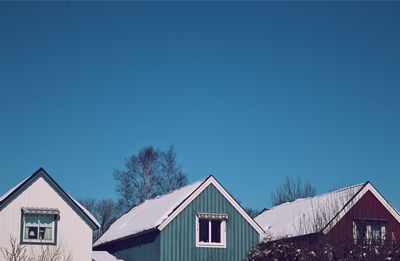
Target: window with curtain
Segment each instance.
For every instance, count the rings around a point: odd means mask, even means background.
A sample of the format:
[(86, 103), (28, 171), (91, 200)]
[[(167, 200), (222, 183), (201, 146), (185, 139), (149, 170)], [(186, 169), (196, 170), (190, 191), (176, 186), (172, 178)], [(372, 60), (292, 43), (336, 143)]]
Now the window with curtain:
[(355, 219), (353, 222), (353, 239), (356, 244), (363, 244), (376, 243), (383, 242), (386, 237), (386, 220), (370, 219)]
[(57, 214), (50, 211), (43, 211), (43, 213), (40, 211), (23, 211), (22, 223), (22, 237), (23, 235), (22, 242), (25, 243), (35, 243), (52, 244), (56, 243), (55, 238), (56, 233), (55, 232), (56, 226)]

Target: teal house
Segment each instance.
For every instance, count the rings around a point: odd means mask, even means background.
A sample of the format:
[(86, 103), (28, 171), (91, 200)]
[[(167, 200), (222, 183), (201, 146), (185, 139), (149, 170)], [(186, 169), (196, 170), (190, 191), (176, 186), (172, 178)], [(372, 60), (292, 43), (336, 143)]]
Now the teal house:
[(106, 251), (120, 259), (127, 261), (244, 261), (249, 250), (259, 242), (263, 230), (213, 176), (209, 177), (191, 184), (165, 195), (146, 201), (132, 209), (116, 221), (94, 244), (94, 250)]

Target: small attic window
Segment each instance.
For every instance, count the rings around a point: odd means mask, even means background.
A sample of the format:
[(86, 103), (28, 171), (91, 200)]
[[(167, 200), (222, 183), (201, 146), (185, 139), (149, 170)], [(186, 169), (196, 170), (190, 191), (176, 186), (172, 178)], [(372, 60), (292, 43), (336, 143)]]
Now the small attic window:
[(59, 211), (54, 209), (28, 209), (24, 208), (22, 210), (21, 239), (21, 243), (30, 244), (56, 244), (57, 226), (57, 220), (59, 215)]
[(196, 247), (207, 247), (226, 248), (226, 222), (229, 217), (225, 214), (200, 213), (196, 215)]

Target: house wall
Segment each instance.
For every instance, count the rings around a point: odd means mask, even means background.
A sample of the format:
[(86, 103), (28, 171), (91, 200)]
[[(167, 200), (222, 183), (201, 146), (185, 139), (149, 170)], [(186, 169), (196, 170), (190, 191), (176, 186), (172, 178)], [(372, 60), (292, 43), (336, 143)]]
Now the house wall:
[[(72, 261), (91, 261), (92, 233), (91, 229), (81, 218), (61, 197), (41, 176), (38, 179), (0, 211), (0, 247), (9, 247), (9, 240), (10, 236), (16, 238), (20, 243), (21, 225), (21, 207), (38, 208), (57, 208), (60, 212), (60, 218), (58, 222), (57, 245), (63, 247), (65, 252), (71, 253), (73, 257)], [(41, 249), (41, 245), (27, 245), (28, 251), (37, 253)]]
[[(127, 261), (160, 261), (160, 237), (158, 232), (157, 235), (151, 240), (147, 240), (145, 239), (141, 242), (132, 246), (112, 253), (115, 256), (120, 259)], [(139, 242), (142, 238), (142, 237), (136, 238)], [(148, 236), (152, 235), (145, 235)]]
[(392, 239), (392, 235), (396, 240), (400, 240), (400, 225), (397, 221), (391, 214), (370, 191), (368, 191), (331, 230), (326, 236), (327, 239), (333, 239), (337, 242), (352, 242), (353, 236), (353, 219), (356, 218), (381, 219), (387, 220), (386, 227), (386, 237), (388, 240)]
[[(161, 232), (161, 257), (160, 261), (243, 261), (251, 247), (259, 242), (260, 236), (254, 229), (216, 188), (211, 184), (170, 223)], [(228, 214), (227, 227), (227, 248), (200, 248), (196, 247), (196, 213), (215, 213)]]
[(160, 261), (160, 232), (157, 230), (147, 233), (122, 240), (118, 240), (113, 242), (110, 242), (104, 245), (93, 247), (97, 251), (106, 251), (118, 258), (127, 261)]

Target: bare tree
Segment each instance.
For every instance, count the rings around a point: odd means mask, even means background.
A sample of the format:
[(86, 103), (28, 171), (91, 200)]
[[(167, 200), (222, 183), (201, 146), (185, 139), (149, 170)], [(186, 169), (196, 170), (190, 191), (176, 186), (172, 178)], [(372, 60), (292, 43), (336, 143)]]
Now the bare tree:
[(96, 199), (92, 198), (87, 198), (85, 199), (78, 199), (79, 203), (87, 209), (91, 214), (95, 215), (95, 216), (97, 220), (96, 211), (96, 207), (97, 203)]
[[(350, 200), (358, 191), (357, 187), (350, 187), (352, 186), (346, 188), (327, 193), (324, 197), (315, 197), (310, 200), (311, 210), (303, 213), (301, 213), (300, 217), (294, 225), (295, 225), (294, 229), (296, 230), (298, 234), (303, 234), (318, 233), (323, 229), (331, 222), (337, 221), (340, 218), (337, 214)], [(352, 207), (352, 204), (346, 206), (348, 208)]]
[(10, 248), (6, 248), (4, 247), (0, 248), (2, 255), (5, 260), (6, 261), (33, 261), (31, 257), (29, 257), (27, 252), (26, 245), (21, 245), (17, 243), (17, 239), (13, 237), (10, 236), (9, 240), (10, 246)]
[(115, 170), (113, 175), (117, 183), (116, 191), (121, 195), (121, 202), (123, 209), (127, 210), (134, 205), (159, 195), (158, 185), (160, 182), (160, 166), (159, 162), (160, 158), (160, 151), (155, 149), (152, 147), (146, 147), (141, 150), (138, 155), (134, 155), (125, 161), (125, 170)]
[(174, 147), (170, 146), (166, 152), (161, 152), (161, 172), (160, 185), (159, 183), (160, 189), (160, 193), (165, 194), (175, 190), (187, 184), (187, 176), (183, 172), (180, 165), (179, 166), (176, 160), (176, 153)]
[(60, 244), (56, 246), (42, 245), (39, 252), (36, 252), (32, 250), (31, 254), (32, 258), (32, 261), (72, 261), (73, 257), (71, 251), (67, 249), (64, 245)]
[(28, 252), (28, 245), (20, 245), (15, 237), (10, 236), (9, 240), (10, 246), (9, 248), (4, 247), (0, 249), (4, 259), (0, 260), (11, 261), (72, 261), (73, 257), (71, 251), (62, 244), (56, 245), (58, 246), (41, 245), (40, 249), (36, 249), (40, 246), (33, 247), (32, 244)]
[(118, 204), (111, 199), (107, 199), (97, 200), (90, 198), (88, 199), (80, 199), (79, 202), (89, 211), (93, 214), (100, 223), (101, 227), (93, 233), (93, 240), (97, 240), (111, 225), (116, 219), (120, 217), (121, 213), (119, 209)]
[(187, 184), (187, 176), (182, 170), (181, 166), (177, 163), (175, 150), (173, 146), (170, 146), (166, 152), (150, 147), (146, 147), (139, 151), (138, 155), (134, 155), (125, 161), (125, 168), (122, 170), (115, 170), (113, 174), (117, 184), (116, 189), (120, 196), (118, 204), (121, 213), (122, 213), (128, 210), (133, 206), (142, 202), (160, 195), (168, 193), (181, 187)]
[(272, 205), (275, 206), (288, 202), (291, 202), (297, 199), (302, 198), (311, 197), (316, 195), (316, 188), (308, 182), (303, 182), (299, 176), (295, 179), (292, 177), (286, 177), (286, 179), (282, 185), (277, 186), (273, 192), (271, 193), (271, 197)]
[(102, 199), (104, 200), (100, 200), (97, 204), (95, 213), (97, 214), (98, 220), (100, 222), (101, 228), (99, 229), (99, 233), (98, 237), (103, 234), (120, 215), (120, 213), (116, 204), (113, 200), (109, 199)]
[(248, 213), (250, 217), (255, 218), (260, 212), (260, 210), (251, 208), (249, 207), (245, 207), (244, 210)]

